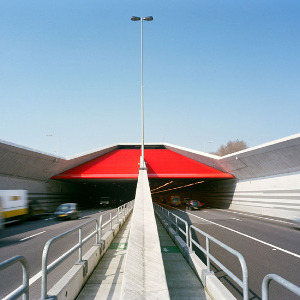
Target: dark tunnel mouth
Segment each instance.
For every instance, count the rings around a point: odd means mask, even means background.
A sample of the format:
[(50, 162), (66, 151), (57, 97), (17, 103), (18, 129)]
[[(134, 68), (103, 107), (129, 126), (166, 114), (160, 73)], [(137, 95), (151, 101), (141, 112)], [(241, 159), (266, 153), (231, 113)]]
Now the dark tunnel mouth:
[[(56, 180), (71, 184), (71, 192), (73, 196), (72, 202), (77, 202), (82, 209), (88, 209), (92, 208), (99, 209), (100, 197), (109, 197), (111, 200), (114, 207), (121, 205), (134, 199), (135, 197), (137, 183), (137, 179), (66, 179), (62, 180)], [(183, 198), (189, 198), (194, 200), (198, 200), (206, 202), (209, 193), (215, 190), (214, 185), (218, 186), (222, 182), (233, 182), (236, 180), (230, 179), (195, 178), (149, 178), (150, 189), (153, 202), (169, 201), (172, 196), (179, 196), (183, 202)]]

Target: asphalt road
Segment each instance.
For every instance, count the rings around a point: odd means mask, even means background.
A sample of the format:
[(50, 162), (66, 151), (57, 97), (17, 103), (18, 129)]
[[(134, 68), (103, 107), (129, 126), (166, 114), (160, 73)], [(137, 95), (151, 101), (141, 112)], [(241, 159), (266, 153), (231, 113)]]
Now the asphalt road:
[[(241, 253), (246, 261), (249, 274), (249, 299), (261, 299), (261, 285), (264, 275), (271, 273), (275, 273), (300, 286), (300, 231), (293, 228), (291, 223), (277, 219), (226, 210), (210, 209), (203, 209), (199, 211), (188, 211), (184, 208), (177, 209), (171, 208), (172, 212)], [(5, 260), (15, 255), (24, 255), (30, 264), (30, 299), (39, 299), (40, 295), (42, 250), (45, 244), (51, 238), (110, 211), (91, 210), (82, 213), (83, 219), (68, 221), (57, 221), (51, 218), (25, 222), (7, 227), (0, 232), (0, 262)], [(21, 266), (17, 265), (0, 273), (0, 299), (19, 286), (22, 280)], [(228, 268), (241, 278), (241, 269), (238, 260), (211, 242), (211, 252)], [(49, 262), (53, 261), (67, 250), (77, 243), (77, 235), (75, 234), (54, 245), (49, 254)], [(51, 273), (48, 282), (48, 289), (77, 261), (77, 253), (76, 253)], [(238, 299), (242, 299), (242, 289), (215, 265), (213, 271), (227, 287)], [(270, 286), (270, 299), (299, 299), (284, 288), (273, 282)], [(82, 231), (86, 237), (95, 228), (91, 226)], [(204, 246), (204, 239), (197, 233), (196, 239)], [(83, 252), (95, 242), (93, 238)], [(107, 214), (103, 221), (109, 219)]]
[[(109, 219), (109, 212), (113, 211), (115, 215), (115, 210), (108, 209), (104, 210), (95, 210), (83, 211), (79, 220), (58, 221), (51, 217), (39, 220), (33, 220), (11, 225), (0, 231), (0, 262), (17, 255), (23, 255), (28, 261), (30, 268), (30, 299), (39, 299), (41, 294), (41, 269), (43, 248), (47, 241), (56, 236), (95, 218), (99, 219), (100, 215), (103, 214), (103, 223)], [(20, 263), (0, 272), (0, 300), (22, 284), (22, 271)], [(56, 259), (69, 249), (78, 243), (78, 232), (77, 232), (55, 243), (50, 249), (49, 255), (48, 259), (49, 263)], [(78, 259), (78, 250), (72, 256), (50, 273), (48, 281), (48, 290), (54, 285)], [(96, 229), (94, 223), (89, 226), (85, 227), (82, 233), (83, 238)], [(83, 254), (96, 242), (94, 237), (84, 247)]]
[[(249, 275), (249, 299), (261, 299), (261, 286), (264, 276), (271, 273), (279, 275), (300, 287), (300, 230), (293, 228), (292, 223), (284, 220), (227, 210), (213, 209), (205, 208), (199, 211), (187, 211), (185, 207), (178, 208), (165, 207), (195, 226), (241, 253), (245, 257)], [(230, 254), (213, 243), (211, 243), (211, 253), (222, 263), (242, 280), (242, 275), (241, 268), (238, 260)], [(222, 271), (216, 266), (212, 269), (218, 277), (225, 285), (238, 299), (242, 299), (242, 289)], [(300, 299), (283, 287), (272, 281), (270, 287), (270, 299)], [(196, 238), (204, 248), (205, 246), (205, 239), (198, 233)]]

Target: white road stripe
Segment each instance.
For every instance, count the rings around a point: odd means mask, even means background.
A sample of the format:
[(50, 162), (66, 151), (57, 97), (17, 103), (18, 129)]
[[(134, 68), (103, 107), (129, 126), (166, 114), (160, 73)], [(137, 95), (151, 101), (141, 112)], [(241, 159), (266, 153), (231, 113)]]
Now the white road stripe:
[(294, 225), (294, 223), (286, 221), (280, 220), (264, 217), (262, 217), (254, 215), (238, 212), (230, 211), (221, 209), (217, 209), (228, 213), (231, 213), (243, 215), (252, 217), (260, 219), (268, 220), (278, 222), (287, 224), (292, 225)]
[(31, 285), (36, 281), (42, 276), (42, 271), (39, 272), (31, 278), (30, 277), (29, 283), (29, 287)]
[[(248, 235), (235, 230), (219, 224), (206, 219), (195, 215), (188, 212), (185, 213), (189, 214), (192, 215), (192, 216), (203, 220), (207, 222), (223, 228), (236, 233), (243, 236), (253, 240), (259, 242), (272, 248), (276, 249), (285, 253), (291, 255), (295, 257), (300, 258), (300, 255), (297, 254), (284, 249), (274, 245)], [(175, 209), (181, 211), (180, 209), (174, 208)]]
[(47, 231), (42, 231), (42, 232), (32, 235), (28, 237), (26, 237), (20, 240), (21, 241), (23, 241), (36, 236), (42, 234), (46, 232)]
[(236, 220), (239, 221), (243, 221), (240, 219), (231, 217), (230, 219)]

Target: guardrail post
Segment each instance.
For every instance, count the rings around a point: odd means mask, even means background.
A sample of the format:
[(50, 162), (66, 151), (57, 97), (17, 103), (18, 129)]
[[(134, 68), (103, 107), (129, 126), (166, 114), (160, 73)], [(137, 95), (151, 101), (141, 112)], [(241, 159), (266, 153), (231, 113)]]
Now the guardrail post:
[(192, 230), (190, 226), (189, 231), (189, 251), (192, 252)]
[(101, 243), (102, 237), (102, 215), (100, 215), (99, 220), (99, 237), (98, 235), (99, 239), (99, 243)]
[(269, 298), (269, 286), (271, 281), (273, 280), (282, 286), (294, 293), (295, 295), (300, 296), (300, 287), (297, 286), (280, 276), (275, 274), (267, 274), (264, 278), (262, 284), (262, 300), (268, 300)]
[(78, 262), (81, 262), (82, 260), (82, 230), (83, 229), (79, 228), (79, 249), (78, 249), (79, 251)]
[(110, 211), (110, 230), (112, 230), (112, 216)]
[(27, 261), (23, 256), (17, 255), (0, 263), (0, 271), (1, 271), (17, 263), (17, 262), (21, 263), (22, 269), (22, 274), (23, 280), (22, 285), (9, 295), (11, 296), (4, 299), (18, 299), (22, 294), (22, 299), (25, 300), (29, 300), (29, 267)]
[(29, 267), (25, 258), (21, 258), (21, 261), (23, 273), (23, 287), (24, 285), (26, 290), (25, 293), (23, 295), (23, 300), (29, 300), (29, 273), (28, 271)]
[(44, 247), (42, 257), (42, 272), (41, 289), (41, 299), (47, 299), (47, 262), (48, 254), (49, 244), (48, 241)]
[(98, 222), (96, 219), (96, 230), (95, 228), (96, 233), (95, 236), (96, 240), (96, 244), (99, 244), (99, 231), (98, 226), (99, 228), (98, 223)]
[(209, 259), (210, 251), (210, 242), (208, 237), (206, 237), (206, 253), (207, 251), (206, 255), (207, 263), (207, 268), (209, 273), (211, 272), (210, 267), (210, 257)]
[(119, 218), (119, 206), (117, 209), (117, 217), (118, 225), (120, 223)]
[(185, 223), (186, 231), (186, 243), (188, 247), (189, 245), (189, 227), (187, 223)]
[(176, 234), (178, 234), (178, 220), (176, 216), (175, 217), (176, 230)]

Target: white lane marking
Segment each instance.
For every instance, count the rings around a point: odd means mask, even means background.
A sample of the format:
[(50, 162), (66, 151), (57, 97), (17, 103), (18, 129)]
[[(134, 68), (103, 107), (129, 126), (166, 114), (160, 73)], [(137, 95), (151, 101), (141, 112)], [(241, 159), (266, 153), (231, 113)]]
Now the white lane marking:
[[(29, 285), (31, 285), (36, 281), (42, 276), (42, 270), (39, 272), (31, 278), (29, 280)], [(47, 266), (48, 267), (52, 265), (56, 264), (57, 261), (60, 261), (58, 260), (62, 257), (61, 256), (59, 257)]]
[(230, 219), (236, 220), (239, 221), (243, 221), (240, 219), (231, 217)]
[(41, 232), (40, 232), (36, 234), (32, 235), (28, 237), (26, 237), (20, 240), (21, 241), (23, 241), (31, 238), (44, 233), (47, 231), (43, 231)]
[[(219, 224), (206, 219), (187, 212), (187, 214), (193, 215), (192, 216), (203, 220), (215, 225), (233, 232), (248, 238), (261, 243), (270, 247), (276, 249), (285, 253), (291, 255), (295, 257), (300, 258), (300, 255), (297, 254), (284, 249), (274, 245), (253, 237), (249, 235), (245, 234), (235, 230)], [(175, 209), (181, 211), (180, 209), (174, 208)]]
[(45, 221), (54, 219), (54, 217), (50, 218), (44, 219)]
[(295, 224), (294, 223), (286, 221), (280, 220), (264, 217), (262, 217), (254, 215), (238, 212), (230, 211), (221, 209), (217, 209), (228, 213), (231, 213), (243, 215), (256, 218), (261, 219), (273, 221), (287, 224), (291, 225)]
[(31, 278), (30, 277), (29, 284), (30, 285), (31, 285), (36, 281), (42, 276), (42, 271), (39, 272)]

